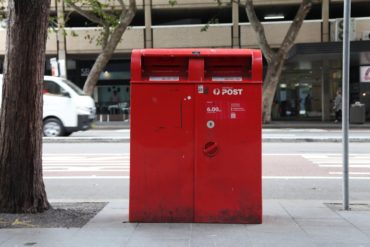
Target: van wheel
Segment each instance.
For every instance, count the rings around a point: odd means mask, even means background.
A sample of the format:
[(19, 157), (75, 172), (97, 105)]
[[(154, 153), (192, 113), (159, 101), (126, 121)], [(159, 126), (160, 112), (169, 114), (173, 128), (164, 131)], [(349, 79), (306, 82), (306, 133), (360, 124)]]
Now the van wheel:
[(64, 128), (62, 124), (59, 120), (54, 118), (50, 118), (50, 119), (45, 120), (43, 124), (43, 135), (47, 137), (53, 137), (62, 136), (64, 133)]

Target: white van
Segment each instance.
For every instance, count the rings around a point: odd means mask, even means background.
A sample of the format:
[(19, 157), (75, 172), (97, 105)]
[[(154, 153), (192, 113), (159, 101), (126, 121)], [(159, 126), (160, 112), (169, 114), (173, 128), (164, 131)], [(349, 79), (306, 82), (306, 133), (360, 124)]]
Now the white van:
[[(61, 136), (68, 136), (72, 133), (77, 131), (89, 129), (95, 117), (96, 110), (94, 100), (89, 96), (85, 95), (81, 89), (71, 82), (63, 78), (51, 76), (44, 76), (44, 83), (43, 98), (44, 102), (43, 111), (43, 134), (48, 137)], [(2, 75), (0, 75), (0, 103), (1, 105), (2, 89), (2, 81), (3, 83)]]

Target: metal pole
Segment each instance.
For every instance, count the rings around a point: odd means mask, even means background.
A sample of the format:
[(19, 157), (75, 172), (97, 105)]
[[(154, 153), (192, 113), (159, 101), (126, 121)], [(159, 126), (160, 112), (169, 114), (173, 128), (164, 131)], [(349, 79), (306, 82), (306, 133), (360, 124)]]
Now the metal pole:
[(58, 30), (56, 34), (57, 36), (58, 64), (59, 72), (58, 76), (62, 77), (63, 78), (67, 78), (67, 67), (66, 62), (67, 64), (66, 53), (66, 45), (64, 31), (65, 20), (64, 15), (64, 1), (60, 1), (56, 0), (55, 3), (56, 8), (57, 12), (57, 20)]
[(349, 150), (348, 138), (349, 126), (349, 79), (350, 57), (350, 26), (351, 0), (344, 0), (344, 23), (343, 56), (343, 61), (342, 92), (342, 133), (343, 155), (343, 210), (349, 210), (349, 160), (348, 156)]

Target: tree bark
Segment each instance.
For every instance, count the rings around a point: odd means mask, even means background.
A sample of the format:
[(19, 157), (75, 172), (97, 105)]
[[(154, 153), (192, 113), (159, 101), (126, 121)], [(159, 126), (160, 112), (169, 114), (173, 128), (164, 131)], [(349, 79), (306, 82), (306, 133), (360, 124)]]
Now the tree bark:
[[(86, 94), (92, 96), (96, 85), (99, 79), (100, 74), (103, 70), (111, 58), (117, 46), (121, 40), (123, 34), (134, 17), (137, 9), (136, 4), (136, 0), (129, 0), (129, 4), (128, 8), (123, 0), (117, 0), (121, 8), (117, 26), (111, 27), (111, 22), (103, 18), (102, 15), (89, 12), (83, 10), (80, 6), (76, 5), (74, 1), (70, 0), (66, 0), (66, 3), (81, 15), (102, 27), (103, 29), (101, 40), (102, 40), (102, 51), (98, 56), (85, 82), (83, 89)], [(109, 14), (106, 11), (105, 15), (110, 15), (111, 19), (114, 19), (114, 16)], [(101, 13), (105, 11), (104, 9), (101, 9)], [(111, 33), (111, 28), (113, 28), (113, 32)]]
[(271, 62), (268, 64), (264, 82), (263, 87), (263, 108), (262, 106), (263, 113), (262, 117), (263, 121), (263, 123), (270, 123), (271, 121), (271, 110), (278, 83), (281, 75), (284, 64), (284, 60), (275, 56), (273, 56)]
[(107, 64), (112, 56), (116, 48), (119, 43), (124, 32), (126, 31), (127, 27), (131, 22), (134, 16), (135, 16), (136, 8), (133, 10), (130, 9), (124, 19), (125, 20), (118, 25), (115, 29), (111, 35), (105, 46), (102, 51), (98, 56), (86, 80), (84, 85), (83, 90), (86, 94), (92, 96), (96, 85), (99, 79), (100, 74)]
[(267, 123), (271, 122), (271, 110), (276, 90), (282, 71), (284, 63), (289, 52), (292, 47), (306, 16), (310, 10), (312, 5), (312, 0), (302, 0), (301, 4), (293, 21), (278, 51), (276, 52), (272, 51), (268, 44), (262, 24), (259, 22), (254, 9), (253, 0), (246, 0), (246, 4), (245, 7), (247, 15), (252, 27), (256, 33), (258, 42), (263, 54), (266, 59), (268, 64), (263, 86), (263, 122)]
[(267, 39), (265, 33), (264, 28), (260, 21), (259, 21), (254, 9), (253, 0), (246, 0), (245, 8), (250, 23), (257, 36), (257, 41), (264, 56), (267, 61), (270, 62), (274, 54), (267, 41)]
[(83, 89), (86, 94), (92, 96), (94, 92), (95, 87), (98, 82), (100, 74), (108, 63), (114, 52), (118, 44), (121, 40), (123, 34), (134, 17), (136, 12), (136, 5), (130, 6), (129, 10), (125, 13), (125, 17), (123, 18), (121, 22), (115, 29), (107, 41), (105, 46), (102, 51), (97, 58), (87, 78)]
[(10, 0), (8, 4), (8, 14), (9, 22), (7, 31), (5, 60), (4, 65), (4, 77), (3, 94), (0, 121), (0, 212), (13, 213), (30, 213), (41, 212), (49, 208), (42, 176), (42, 111), (43, 103), (42, 92), (45, 61), (45, 50), (50, 3), (50, 0)]

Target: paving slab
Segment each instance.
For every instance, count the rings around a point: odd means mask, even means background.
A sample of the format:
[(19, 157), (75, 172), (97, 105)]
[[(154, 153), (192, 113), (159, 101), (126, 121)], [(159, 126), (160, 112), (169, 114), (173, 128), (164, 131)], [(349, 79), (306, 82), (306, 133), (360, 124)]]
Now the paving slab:
[[(0, 244), (1, 247), (35, 246), (43, 246), (48, 247), (46, 246), (60, 247), (71, 246), (72, 242), (68, 241), (73, 239), (74, 235), (81, 229), (77, 228), (63, 229), (62, 228), (58, 229), (52, 228), (41, 228), (31, 229), (9, 229), (5, 230), (9, 237), (6, 241)], [(1, 233), (4, 230), (0, 230)]]
[(312, 247), (317, 246), (311, 239), (302, 232), (298, 233), (292, 233), (287, 231), (283, 233), (259, 232), (251, 232), (248, 234), (252, 244), (248, 246), (259, 247), (267, 247), (271, 246), (282, 247)]
[(15, 236), (15, 235), (12, 230), (8, 229), (0, 229), (0, 246), (6, 246), (2, 244), (4, 244)]
[(165, 223), (155, 224), (157, 223), (149, 223), (145, 224), (138, 224), (134, 232), (126, 245), (129, 246), (176, 246), (189, 246), (191, 230), (191, 224)]
[[(0, 229), (0, 247), (23, 246), (92, 247), (142, 247), (161, 247), (165, 246), (172, 247), (198, 247), (219, 246), (223, 247), (246, 246), (282, 246), (286, 247), (337, 246), (355, 246), (370, 247), (370, 211), (364, 206), (352, 211), (335, 210), (325, 203), (334, 203), (329, 201), (299, 200), (264, 200), (263, 223), (254, 225), (233, 224), (161, 223), (128, 223), (128, 200), (119, 200), (111, 202), (87, 224), (83, 228), (59, 229)], [(360, 202), (367, 206), (370, 202)]]
[(227, 247), (240, 246), (248, 246), (251, 242), (249, 236), (248, 237), (247, 225), (235, 224), (193, 224), (192, 228), (191, 237), (191, 246), (223, 246)]

